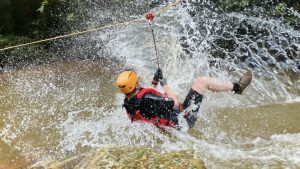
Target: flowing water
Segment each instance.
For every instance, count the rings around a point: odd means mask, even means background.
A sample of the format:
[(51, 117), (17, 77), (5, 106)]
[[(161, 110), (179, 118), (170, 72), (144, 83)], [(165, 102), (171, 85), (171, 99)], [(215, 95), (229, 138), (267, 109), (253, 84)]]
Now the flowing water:
[[(207, 168), (300, 168), (300, 75), (299, 71), (300, 47), (300, 32), (296, 31), (279, 21), (261, 17), (251, 17), (241, 14), (221, 14), (210, 7), (193, 3), (183, 3), (157, 17), (152, 27), (155, 31), (161, 65), (169, 83), (182, 101), (190, 85), (197, 76), (208, 75), (228, 81), (236, 81), (248, 67), (255, 71), (254, 81), (244, 95), (235, 95), (231, 93), (217, 93), (207, 92), (201, 108), (198, 120), (194, 128), (188, 131), (170, 130), (171, 135), (163, 133), (153, 125), (136, 123), (131, 123), (122, 107), (123, 96), (117, 92), (114, 82), (119, 72), (126, 67), (134, 68), (139, 74), (144, 87), (148, 85), (156, 68), (156, 63), (152, 37), (148, 24), (144, 22), (91, 34), (74, 40), (78, 45), (89, 45), (81, 42), (88, 38), (99, 43), (101, 49), (95, 48), (96, 53), (106, 61), (89, 59), (85, 60), (65, 61), (49, 65), (41, 65), (17, 70), (5, 71), (0, 74), (0, 168), (17, 168), (32, 162), (48, 159), (60, 159), (75, 154), (85, 152), (92, 148), (109, 144), (116, 146), (124, 145), (137, 147), (146, 146), (162, 152), (185, 150), (193, 150), (196, 156), (203, 159)], [(76, 59), (76, 49), (73, 54)]]

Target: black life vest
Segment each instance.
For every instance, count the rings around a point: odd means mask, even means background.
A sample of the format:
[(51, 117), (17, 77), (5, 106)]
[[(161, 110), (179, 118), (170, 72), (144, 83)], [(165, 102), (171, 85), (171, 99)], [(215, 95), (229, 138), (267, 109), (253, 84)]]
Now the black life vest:
[(125, 98), (123, 106), (124, 106), (127, 112), (129, 118), (133, 121), (139, 121), (148, 123), (152, 123), (156, 125), (163, 126), (175, 127), (176, 123), (171, 120), (163, 117), (158, 117), (152, 114), (152, 115), (147, 114), (147, 116), (145, 116), (145, 113), (147, 112), (142, 112), (141, 109), (141, 103), (144, 96), (144, 95), (149, 93), (162, 97), (162, 94), (159, 92), (151, 88), (142, 88), (136, 95), (135, 97), (130, 100), (129, 101)]

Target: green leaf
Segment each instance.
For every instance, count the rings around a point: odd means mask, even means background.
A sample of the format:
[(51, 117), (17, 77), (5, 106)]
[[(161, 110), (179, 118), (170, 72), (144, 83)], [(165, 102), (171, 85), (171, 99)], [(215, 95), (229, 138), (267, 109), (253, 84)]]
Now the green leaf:
[(71, 13), (67, 15), (66, 20), (69, 21), (74, 21), (74, 13)]
[(44, 11), (45, 7), (49, 4), (48, 0), (43, 0), (39, 9), (36, 10), (39, 11), (37, 12), (44, 13)]
[(287, 16), (286, 18), (285, 16), (286, 21), (291, 25), (297, 25), (298, 24), (298, 20), (299, 18), (295, 16)]
[(285, 5), (282, 3), (278, 5), (275, 7), (275, 14), (279, 16), (283, 16), (285, 13)]

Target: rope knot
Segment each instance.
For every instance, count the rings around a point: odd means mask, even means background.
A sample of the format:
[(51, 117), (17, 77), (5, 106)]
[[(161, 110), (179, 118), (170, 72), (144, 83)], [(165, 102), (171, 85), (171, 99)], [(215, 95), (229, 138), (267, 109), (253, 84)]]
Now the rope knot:
[(149, 22), (153, 21), (154, 17), (154, 14), (150, 12), (146, 14), (145, 17)]

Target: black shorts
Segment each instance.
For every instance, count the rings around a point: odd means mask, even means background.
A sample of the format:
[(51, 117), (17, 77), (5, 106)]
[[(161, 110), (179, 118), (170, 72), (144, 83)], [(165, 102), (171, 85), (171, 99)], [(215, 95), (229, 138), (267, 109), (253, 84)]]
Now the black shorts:
[(194, 126), (194, 125), (197, 119), (198, 111), (199, 113), (200, 104), (202, 101), (203, 97), (204, 96), (192, 89), (191, 88), (185, 99), (182, 105), (183, 109), (184, 109), (183, 112), (184, 113), (187, 115), (185, 117), (188, 123), (190, 129), (191, 128)]

